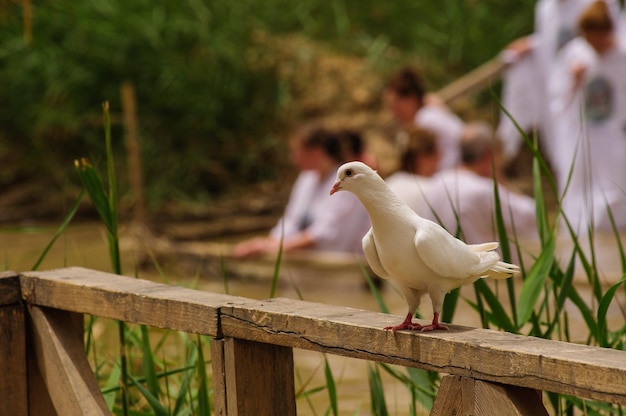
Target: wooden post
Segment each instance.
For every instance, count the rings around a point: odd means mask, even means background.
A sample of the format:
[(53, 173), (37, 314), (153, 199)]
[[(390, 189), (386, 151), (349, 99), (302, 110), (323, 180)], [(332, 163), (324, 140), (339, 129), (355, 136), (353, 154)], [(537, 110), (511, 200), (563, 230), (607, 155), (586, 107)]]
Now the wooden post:
[(532, 389), (483, 381), (465, 377), (448, 375), (443, 377), (430, 416), (489, 416), (493, 415), (506, 416), (549, 416), (542, 403), (540, 392)]
[(296, 415), (293, 363), (293, 353), (291, 348), (268, 344), (232, 338), (226, 338), (221, 340), (213, 340), (212, 345), (213, 370), (215, 386), (215, 411), (217, 415), (239, 416), (248, 415), (282, 415), (287, 416)]
[(110, 415), (96, 379), (88, 363), (84, 350), (83, 331), (83, 315), (35, 306), (29, 306), (29, 314), (32, 321), (31, 336), (38, 368), (55, 410), (60, 415)]
[(139, 134), (139, 125), (137, 111), (137, 103), (135, 89), (131, 82), (125, 80), (120, 87), (121, 95), (121, 102), (123, 114), (123, 123), (125, 131), (125, 137), (129, 176), (129, 183), (133, 196), (133, 222), (144, 227), (146, 218), (145, 211), (145, 201), (143, 189), (143, 176), (141, 158)]
[(11, 272), (0, 273), (0, 415), (27, 416), (28, 412), (27, 372), (25, 322), (24, 308), (21, 302), (19, 279), (18, 275)]

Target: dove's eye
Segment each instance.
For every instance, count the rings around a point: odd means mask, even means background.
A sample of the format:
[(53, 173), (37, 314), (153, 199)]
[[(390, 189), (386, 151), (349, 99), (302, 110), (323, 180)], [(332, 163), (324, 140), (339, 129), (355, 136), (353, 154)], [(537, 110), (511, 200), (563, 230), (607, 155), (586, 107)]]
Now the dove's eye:
[(347, 169), (345, 173), (347, 177), (352, 176), (353, 172), (351, 169), (348, 169), (348, 171)]

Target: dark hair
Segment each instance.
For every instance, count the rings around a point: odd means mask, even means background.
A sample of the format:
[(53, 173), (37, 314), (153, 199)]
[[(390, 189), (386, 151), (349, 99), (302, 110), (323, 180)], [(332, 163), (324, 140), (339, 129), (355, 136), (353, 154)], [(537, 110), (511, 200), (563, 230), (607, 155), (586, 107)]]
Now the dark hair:
[(312, 129), (307, 135), (302, 137), (301, 142), (302, 146), (308, 149), (315, 148), (319, 148), (323, 150), (325, 154), (338, 163), (342, 163), (343, 161), (344, 154), (340, 136), (336, 133), (320, 127)]
[(580, 17), (578, 23), (579, 27), (582, 32), (596, 31), (607, 32), (614, 30), (614, 24), (608, 6), (604, 0), (597, 0), (587, 7)]
[(415, 97), (419, 103), (422, 103), (425, 93), (425, 89), (420, 75), (416, 69), (406, 67), (400, 70), (392, 76), (387, 84), (387, 89), (392, 91), (400, 97), (406, 98), (409, 97)]
[(365, 144), (362, 137), (360, 133), (356, 131), (348, 129), (342, 129), (337, 132), (338, 133), (343, 151), (343, 161), (346, 162), (352, 159), (360, 157), (363, 153), (365, 149)]
[(405, 171), (413, 173), (417, 171), (416, 158), (420, 155), (434, 155), (437, 151), (437, 142), (435, 134), (431, 131), (426, 129), (416, 127), (412, 127), (402, 132), (405, 137), (406, 143), (401, 155), (401, 169)]

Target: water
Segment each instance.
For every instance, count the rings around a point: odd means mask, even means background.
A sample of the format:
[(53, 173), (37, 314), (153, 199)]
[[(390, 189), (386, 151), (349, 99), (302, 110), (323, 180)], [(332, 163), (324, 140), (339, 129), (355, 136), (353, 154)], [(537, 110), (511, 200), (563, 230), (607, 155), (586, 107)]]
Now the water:
[[(277, 292), (278, 297), (298, 298), (301, 294), (304, 300), (376, 311), (378, 306), (374, 298), (365, 287), (365, 283), (360, 270), (344, 271), (340, 274), (323, 271), (303, 270), (284, 264)], [(86, 223), (72, 226), (57, 242), (41, 266), (40, 270), (71, 266), (79, 266), (111, 272), (104, 228), (98, 224)], [(20, 271), (30, 270), (55, 231), (56, 225), (14, 228), (0, 228), (0, 269)], [(341, 415), (370, 415), (369, 404), (368, 362), (329, 355), (328, 358), (336, 381)], [(225, 286), (220, 273), (215, 270), (170, 264), (166, 268), (168, 283), (186, 286), (194, 284), (197, 289), (225, 293)], [(296, 388), (305, 390), (325, 385), (322, 354), (308, 351), (296, 350), (294, 356), (296, 367)], [(260, 299), (269, 297), (271, 269), (267, 269), (266, 278), (243, 278), (229, 280), (228, 290), (231, 295)], [(606, 284), (619, 280), (621, 267), (614, 241), (609, 236), (600, 240), (598, 255)], [(409, 396), (405, 386), (385, 375), (384, 380), (387, 404), (391, 414), (402, 416), (409, 414)], [(324, 414), (328, 405), (327, 391), (323, 390), (298, 401), (298, 413), (302, 415)], [(386, 284), (382, 292), (384, 300), (392, 313), (398, 316), (399, 322), (406, 313), (406, 305), (400, 295)], [(575, 307), (567, 303), (572, 339), (583, 342), (586, 338), (588, 330)], [(481, 324), (478, 315), (462, 300), (457, 307), (454, 324), (477, 327)], [(609, 324), (612, 329), (620, 328), (625, 322), (618, 302), (614, 302), (609, 311)], [(127, 275), (134, 275), (136, 257), (133, 252), (123, 252), (123, 269)], [(153, 267), (139, 272), (139, 277), (158, 282), (164, 281)], [(577, 290), (589, 300), (592, 296), (580, 275), (577, 279)], [(421, 312), (429, 319), (432, 315), (429, 299), (424, 298)], [(474, 300), (473, 287), (464, 287), (461, 296)], [(504, 305), (508, 304), (505, 287), (501, 286), (500, 296)], [(565, 260), (570, 251), (563, 242), (560, 246)], [(624, 305), (623, 291), (619, 291), (619, 304)], [(516, 281), (519, 290), (521, 286), (521, 278)], [(527, 265), (531, 264), (530, 257), (525, 260)], [(226, 268), (235, 266), (226, 262)], [(122, 228), (121, 237), (125, 236)]]

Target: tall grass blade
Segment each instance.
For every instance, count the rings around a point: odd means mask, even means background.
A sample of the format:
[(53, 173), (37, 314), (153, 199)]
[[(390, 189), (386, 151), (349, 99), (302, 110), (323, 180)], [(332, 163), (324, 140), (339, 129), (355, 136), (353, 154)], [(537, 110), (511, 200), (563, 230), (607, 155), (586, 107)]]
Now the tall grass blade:
[(545, 284), (545, 282), (554, 263), (555, 259), (554, 255), (555, 251), (556, 239), (553, 234), (547, 242), (535, 263), (529, 271), (523, 284), (520, 294), (517, 317), (517, 326), (522, 327), (530, 318), (534, 310), (538, 298)]
[(196, 343), (198, 359), (197, 360), (197, 371), (200, 381), (197, 392), (198, 410), (200, 415), (209, 416), (211, 412), (211, 407), (209, 395), (209, 378), (207, 374), (203, 348), (203, 337), (198, 334)]
[(608, 332), (606, 320), (608, 309), (619, 287), (626, 282), (626, 276), (609, 288), (602, 298), (598, 306), (597, 317), (597, 334), (596, 338), (601, 347), (611, 347), (611, 343), (609, 342), (607, 332)]
[(324, 355), (324, 371), (327, 389), (329, 395), (330, 407), (333, 416), (338, 416), (338, 403), (336, 387), (335, 381), (333, 377), (332, 372), (327, 359), (326, 355)]
[(358, 264), (360, 268), (369, 288), (375, 299), (381, 312), (388, 314), (390, 313), (389, 309), (386, 304), (379, 289), (374, 282), (373, 278), (370, 273), (366, 266), (362, 264)]
[(80, 193), (73, 205), (66, 216), (62, 223), (57, 230), (49, 243), (48, 243), (39, 257), (36, 261), (32, 268), (33, 271), (37, 270), (60, 235), (64, 232), (75, 215), (85, 194), (84, 188)]
[(142, 383), (137, 380), (136, 378), (129, 374), (128, 376), (132, 382), (144, 397), (154, 412), (154, 416), (169, 416), (169, 412), (160, 402), (158, 398), (152, 394), (149, 390), (144, 387)]
[(115, 399), (121, 377), (121, 369), (119, 365), (114, 365), (112, 370), (107, 380), (107, 381), (102, 389), (102, 393), (106, 404), (110, 412), (112, 410), (115, 403)]
[(277, 286), (280, 273), (280, 269), (282, 261), (283, 252), (284, 232), (279, 242), (279, 247), (273, 273), (272, 279), (271, 281), (270, 298), (274, 298), (276, 293)]
[(140, 343), (140, 347), (142, 352), (143, 362), (142, 369), (143, 367), (143, 374), (146, 379), (146, 383), (150, 392), (157, 397), (159, 396), (159, 389), (158, 380), (156, 374), (156, 367), (152, 349), (150, 343), (148, 327), (144, 325), (140, 325), (140, 332), (141, 336)]
[(573, 252), (564, 274), (555, 266), (550, 276), (553, 281), (554, 281), (556, 289), (558, 293), (556, 296), (555, 311), (554, 317), (549, 326), (543, 334), (543, 338), (550, 338), (559, 320), (564, 304), (570, 293), (570, 291), (574, 290), (572, 285), (574, 276), (576, 259), (575, 253)]
[(369, 371), (368, 378), (369, 382), (371, 405), (371, 414), (374, 416), (388, 416), (388, 412), (384, 392), (383, 383), (378, 367), (371, 363), (368, 365)]

